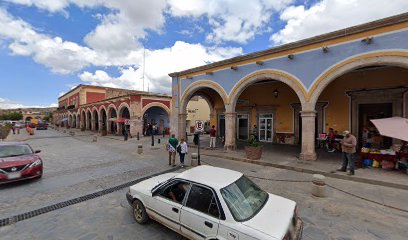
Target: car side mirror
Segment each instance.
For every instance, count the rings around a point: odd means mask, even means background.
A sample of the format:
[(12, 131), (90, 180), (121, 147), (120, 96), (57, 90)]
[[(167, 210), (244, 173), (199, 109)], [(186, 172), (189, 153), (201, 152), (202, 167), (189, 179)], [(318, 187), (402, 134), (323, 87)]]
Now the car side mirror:
[(35, 150), (35, 153), (40, 153), (42, 151), (40, 150)]

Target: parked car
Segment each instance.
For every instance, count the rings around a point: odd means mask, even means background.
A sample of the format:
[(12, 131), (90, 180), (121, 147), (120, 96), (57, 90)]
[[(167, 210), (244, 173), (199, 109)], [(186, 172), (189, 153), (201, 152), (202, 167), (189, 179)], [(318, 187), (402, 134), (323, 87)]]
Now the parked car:
[(148, 179), (130, 187), (126, 195), (128, 202), (132, 206), (134, 219), (141, 224), (145, 223), (151, 218), (161, 223), (167, 227), (190, 239), (238, 239), (242, 240), (263, 239), (273, 240), (280, 239), (302, 239), (303, 223), (298, 215), (295, 201), (265, 192), (242, 173), (226, 169), (208, 166), (200, 166), (180, 173), (168, 173)]
[(40, 150), (34, 151), (29, 145), (25, 143), (13, 142), (2, 142), (0, 145), (0, 184), (2, 184), (21, 180), (37, 178), (41, 178), (43, 171), (43, 162), (41, 158), (35, 153), (40, 153)]
[(36, 130), (47, 130), (48, 126), (47, 124), (43, 123), (38, 123), (36, 126)]

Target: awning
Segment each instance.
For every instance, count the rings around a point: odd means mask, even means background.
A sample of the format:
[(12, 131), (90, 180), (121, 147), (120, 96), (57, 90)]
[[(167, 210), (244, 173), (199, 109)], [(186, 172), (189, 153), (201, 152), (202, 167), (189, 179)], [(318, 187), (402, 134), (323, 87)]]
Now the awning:
[(370, 120), (374, 124), (381, 135), (393, 138), (399, 139), (404, 141), (408, 141), (408, 119), (399, 117), (391, 117), (393, 118), (389, 118)]
[(119, 118), (115, 120), (112, 122), (119, 123), (123, 123), (127, 120), (129, 119), (126, 118)]
[(61, 121), (61, 122), (68, 121), (68, 118), (63, 118)]
[(114, 121), (118, 119), (115, 117), (113, 118), (108, 119), (108, 121)]

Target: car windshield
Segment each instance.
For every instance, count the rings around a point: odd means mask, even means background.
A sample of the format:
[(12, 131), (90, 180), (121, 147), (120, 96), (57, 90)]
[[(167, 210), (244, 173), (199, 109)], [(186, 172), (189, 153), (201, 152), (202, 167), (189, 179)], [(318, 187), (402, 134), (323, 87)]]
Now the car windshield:
[(17, 156), (21, 155), (32, 154), (33, 153), (31, 148), (27, 145), (7, 145), (3, 146), (0, 146), (0, 157), (6, 157)]
[(266, 202), (268, 198), (268, 193), (259, 188), (258, 186), (246, 177), (242, 176), (238, 180), (226, 187), (221, 190), (221, 194), (227, 205), (231, 213), (236, 221), (243, 221), (247, 220), (251, 218), (259, 212)]

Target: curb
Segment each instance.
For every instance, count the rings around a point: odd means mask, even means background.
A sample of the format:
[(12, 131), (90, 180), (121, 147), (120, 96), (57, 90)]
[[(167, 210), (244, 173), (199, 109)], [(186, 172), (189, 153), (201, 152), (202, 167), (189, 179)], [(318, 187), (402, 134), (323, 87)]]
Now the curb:
[(388, 182), (377, 180), (364, 178), (353, 176), (349, 176), (332, 173), (318, 170), (314, 170), (297, 167), (284, 165), (275, 163), (268, 162), (260, 160), (253, 160), (245, 158), (234, 157), (230, 156), (224, 156), (220, 154), (218, 155), (215, 154), (201, 153), (201, 155), (206, 156), (222, 158), (230, 160), (249, 163), (258, 165), (271, 167), (288, 170), (304, 173), (313, 174), (320, 174), (332, 178), (357, 182), (386, 187), (394, 188), (408, 191), (408, 185), (405, 185), (397, 183)]

